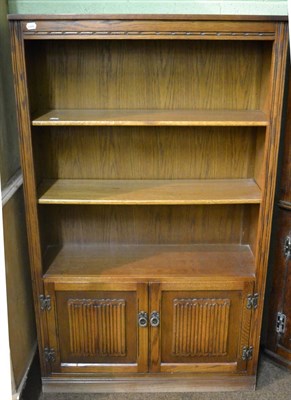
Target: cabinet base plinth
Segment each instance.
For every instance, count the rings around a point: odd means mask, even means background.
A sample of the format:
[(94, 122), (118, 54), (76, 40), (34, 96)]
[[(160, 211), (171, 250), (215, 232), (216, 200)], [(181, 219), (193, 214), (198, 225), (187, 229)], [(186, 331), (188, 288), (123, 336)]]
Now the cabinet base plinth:
[(196, 375), (196, 376), (184, 378), (176, 376), (153, 378), (149, 377), (125, 378), (98, 378), (94, 379), (90, 378), (43, 378), (43, 392), (48, 393), (99, 393), (150, 392), (207, 392), (230, 391), (251, 391), (255, 390), (256, 380), (256, 376), (234, 376), (208, 377)]

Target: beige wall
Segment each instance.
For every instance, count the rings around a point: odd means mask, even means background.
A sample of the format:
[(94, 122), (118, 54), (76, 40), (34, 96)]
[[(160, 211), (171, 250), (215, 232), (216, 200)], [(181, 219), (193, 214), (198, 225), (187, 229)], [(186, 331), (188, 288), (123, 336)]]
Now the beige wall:
[(9, 35), (7, 19), (7, 2), (2, 0), (0, 4), (0, 51), (1, 57), (0, 70), (0, 172), (2, 185), (3, 215), (4, 243), (6, 277), (7, 289), (10, 348), (12, 361), (12, 366), (16, 387), (19, 386), (24, 376), (34, 351), (36, 340), (33, 311), (33, 307), (25, 225), (25, 218), (22, 185), (17, 189), (11, 183), (16, 177), (21, 184), (21, 176), (18, 145), (18, 137), (13, 87)]

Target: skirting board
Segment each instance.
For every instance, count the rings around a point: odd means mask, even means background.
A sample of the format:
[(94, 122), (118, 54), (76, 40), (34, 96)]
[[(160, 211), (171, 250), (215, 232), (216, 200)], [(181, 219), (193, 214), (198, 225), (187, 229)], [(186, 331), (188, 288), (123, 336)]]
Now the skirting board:
[(11, 178), (3, 188), (1, 192), (2, 202), (2, 207), (10, 200), (21, 186), (22, 186), (23, 182), (23, 177), (21, 169), (19, 169)]
[(109, 379), (100, 379), (44, 378), (42, 379), (43, 385), (43, 392), (48, 393), (128, 393), (132, 392), (141, 393), (168, 392), (196, 392), (241, 391), (251, 391), (255, 390), (256, 380), (255, 376), (239, 376), (215, 378), (200, 377), (196, 375), (195, 377), (186, 379), (184, 378), (177, 379), (173, 378), (147, 379), (136, 378), (130, 379)]

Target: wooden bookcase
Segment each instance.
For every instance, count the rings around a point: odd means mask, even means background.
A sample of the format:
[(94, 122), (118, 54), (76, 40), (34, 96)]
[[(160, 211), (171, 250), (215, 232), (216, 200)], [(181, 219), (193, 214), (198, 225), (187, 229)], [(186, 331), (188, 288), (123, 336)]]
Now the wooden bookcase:
[(284, 18), (245, 17), (120, 15), (116, 16), (57, 16), (10, 16), (16, 94), (18, 110), (32, 276), (44, 390), (52, 391), (154, 391), (235, 390), (254, 388), (255, 381), (268, 254), (280, 127), (287, 44), (287, 27)]

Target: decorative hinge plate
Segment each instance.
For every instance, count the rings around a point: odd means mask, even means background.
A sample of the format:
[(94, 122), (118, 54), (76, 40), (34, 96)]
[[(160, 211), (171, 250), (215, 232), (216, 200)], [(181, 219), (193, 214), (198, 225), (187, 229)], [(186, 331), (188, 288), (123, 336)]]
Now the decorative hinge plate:
[(55, 350), (52, 348), (46, 348), (45, 347), (44, 352), (45, 361), (50, 363), (54, 363), (56, 361), (56, 357)]
[(258, 293), (256, 293), (252, 295), (250, 293), (247, 297), (247, 306), (246, 304), (247, 309), (253, 309), (251, 308), (256, 309), (258, 306), (258, 300), (259, 296)]
[(284, 243), (284, 254), (286, 258), (287, 258), (291, 257), (291, 236), (287, 236)]
[(40, 305), (41, 311), (49, 311), (51, 308), (51, 299), (49, 295), (47, 296), (43, 295), (40, 295), (39, 297), (40, 301)]
[(246, 361), (247, 360), (251, 360), (253, 355), (253, 346), (247, 347), (248, 346), (244, 346), (242, 352), (242, 360)]
[(277, 315), (276, 328), (276, 332), (280, 334), (284, 334), (286, 325), (286, 315), (284, 313), (280, 312), (278, 312)]

